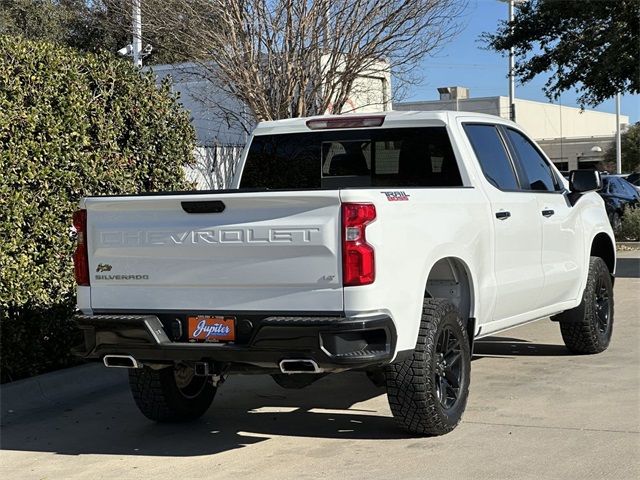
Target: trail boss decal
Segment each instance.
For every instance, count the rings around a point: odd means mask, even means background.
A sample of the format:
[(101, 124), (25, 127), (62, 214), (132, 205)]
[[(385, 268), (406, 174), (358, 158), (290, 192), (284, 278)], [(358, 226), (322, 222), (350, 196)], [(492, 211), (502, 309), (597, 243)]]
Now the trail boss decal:
[(202, 341), (207, 342), (232, 341), (235, 340), (235, 317), (230, 317), (210, 316), (200, 315), (196, 316), (188, 317), (189, 337), (190, 342)]
[(409, 198), (411, 196), (407, 194), (403, 191), (385, 191), (381, 192), (381, 193), (385, 194), (388, 201), (409, 201)]

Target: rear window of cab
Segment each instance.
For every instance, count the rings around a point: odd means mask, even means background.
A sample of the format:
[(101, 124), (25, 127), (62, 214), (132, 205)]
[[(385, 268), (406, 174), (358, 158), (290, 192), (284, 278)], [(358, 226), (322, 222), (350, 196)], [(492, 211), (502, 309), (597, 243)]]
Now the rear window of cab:
[(459, 168), (445, 127), (424, 127), (420, 128), (407, 128), (331, 131), (255, 136), (251, 144), (241, 178), (240, 188), (291, 189), (336, 188), (389, 186), (408, 187), (451, 187), (462, 186)]

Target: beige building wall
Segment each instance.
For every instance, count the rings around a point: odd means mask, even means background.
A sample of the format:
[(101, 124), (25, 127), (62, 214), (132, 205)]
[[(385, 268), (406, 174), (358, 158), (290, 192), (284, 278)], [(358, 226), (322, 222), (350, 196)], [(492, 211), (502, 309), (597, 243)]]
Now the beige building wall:
[(501, 103), (501, 97), (479, 97), (477, 98), (471, 98), (455, 100), (441, 100), (394, 103), (393, 109), (401, 111), (437, 111), (441, 110), (466, 111), (477, 113), (484, 113), (492, 115), (502, 116), (508, 119), (508, 100), (503, 106)]
[[(600, 161), (614, 140), (616, 129), (616, 118), (615, 114), (564, 106), (548, 103), (519, 99), (515, 99), (516, 122), (537, 142), (551, 160), (562, 170), (591, 167)], [(397, 103), (392, 106), (396, 110), (416, 110), (420, 111), (449, 110), (491, 114), (509, 119), (509, 98), (502, 96), (447, 100), (421, 101)], [(622, 114), (620, 120), (624, 130), (628, 126), (629, 117)]]
[[(563, 106), (556, 104), (517, 99), (515, 101), (516, 121), (537, 140), (559, 138), (611, 136), (615, 135), (616, 129), (616, 118), (614, 114), (590, 110), (582, 111), (578, 108)], [(508, 111), (508, 97), (499, 97), (502, 106)], [(621, 114), (621, 123), (626, 126), (629, 122), (629, 117)]]

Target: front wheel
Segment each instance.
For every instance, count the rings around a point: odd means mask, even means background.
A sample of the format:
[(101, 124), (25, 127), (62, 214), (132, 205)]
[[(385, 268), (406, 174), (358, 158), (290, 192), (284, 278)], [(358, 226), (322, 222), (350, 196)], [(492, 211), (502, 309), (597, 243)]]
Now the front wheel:
[(582, 300), (579, 306), (555, 316), (554, 320), (559, 321), (563, 340), (565, 344), (572, 352), (580, 354), (595, 354), (606, 350), (611, 340), (613, 325), (614, 307), (612, 282), (610, 273), (604, 261), (598, 257), (591, 257), (589, 267), (588, 277)]
[(441, 435), (452, 431), (459, 423), (466, 406), (470, 379), (470, 369), (471, 353), (467, 330), (461, 315), (454, 305), (443, 299), (424, 299), (421, 323), (417, 343), (412, 357), (402, 362), (389, 365), (385, 371), (388, 399), (393, 416), (400, 425), (411, 433), (423, 435)]
[(208, 376), (196, 376), (193, 367), (182, 363), (158, 370), (147, 367), (129, 370), (129, 381), (132, 394), (136, 404), (140, 410), (147, 418), (159, 422), (174, 422), (190, 420), (197, 418), (204, 414), (212, 403), (216, 390)]

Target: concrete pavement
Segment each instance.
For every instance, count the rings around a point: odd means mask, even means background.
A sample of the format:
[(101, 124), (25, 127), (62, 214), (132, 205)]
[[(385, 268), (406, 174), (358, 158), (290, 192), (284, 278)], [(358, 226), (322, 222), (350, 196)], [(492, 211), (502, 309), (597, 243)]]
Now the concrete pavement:
[(622, 252), (615, 288), (616, 308), (613, 343), (605, 353), (593, 356), (573, 356), (564, 348), (557, 324), (542, 320), (481, 341), (476, 346), (469, 403), (462, 424), (451, 434), (436, 438), (414, 438), (394, 426), (383, 390), (372, 386), (363, 374), (352, 373), (330, 376), (303, 390), (283, 390), (268, 377), (235, 376), (222, 386), (210, 410), (200, 421), (179, 425), (156, 425), (141, 416), (134, 405), (123, 376), (100, 379), (105, 371), (90, 365), (75, 371), (87, 382), (75, 398), (47, 393), (57, 385), (40, 380), (41, 395), (28, 395), (30, 383), (17, 389), (3, 388), (2, 425), (0, 432), (0, 477), (7, 479), (101, 479), (248, 478), (281, 479), (286, 478), (521, 479), (640, 479), (640, 260), (637, 252)]

